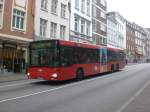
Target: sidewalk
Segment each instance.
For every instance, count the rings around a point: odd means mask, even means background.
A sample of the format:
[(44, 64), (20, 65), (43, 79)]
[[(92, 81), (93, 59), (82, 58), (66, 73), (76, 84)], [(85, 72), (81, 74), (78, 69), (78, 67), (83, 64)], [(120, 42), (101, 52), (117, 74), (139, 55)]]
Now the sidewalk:
[(127, 66), (134, 65), (143, 64), (147, 64), (145, 63), (127, 63), (126, 67)]
[(20, 80), (24, 80), (28, 79), (26, 74), (22, 73), (8, 73), (0, 72), (0, 83), (4, 82), (15, 81)]
[(137, 95), (135, 96), (133, 100), (130, 100), (132, 101), (128, 103), (128, 105), (120, 112), (150, 112), (150, 84), (146, 86), (143, 91), (142, 91)]

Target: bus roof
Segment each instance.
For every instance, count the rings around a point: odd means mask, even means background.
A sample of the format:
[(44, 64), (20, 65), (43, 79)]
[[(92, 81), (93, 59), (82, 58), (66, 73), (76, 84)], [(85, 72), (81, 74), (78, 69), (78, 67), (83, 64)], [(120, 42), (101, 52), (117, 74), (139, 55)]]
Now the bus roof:
[(101, 45), (96, 45), (92, 44), (84, 43), (75, 42), (71, 41), (59, 40), (60, 44), (63, 45), (75, 46), (79, 47), (88, 48), (93, 48), (98, 49), (102, 47)]
[(58, 41), (60, 45), (64, 45), (73, 46), (87, 48), (91, 48), (95, 49), (106, 48), (109, 50), (116, 51), (124, 51), (121, 49), (117, 48), (113, 48), (101, 45), (98, 45), (86, 43), (82, 43), (71, 41), (62, 40), (56, 39), (48, 39), (44, 40), (37, 40), (30, 43), (35, 43), (49, 41)]
[(108, 47), (107, 46), (108, 50), (115, 51), (125, 51), (122, 49), (116, 48)]

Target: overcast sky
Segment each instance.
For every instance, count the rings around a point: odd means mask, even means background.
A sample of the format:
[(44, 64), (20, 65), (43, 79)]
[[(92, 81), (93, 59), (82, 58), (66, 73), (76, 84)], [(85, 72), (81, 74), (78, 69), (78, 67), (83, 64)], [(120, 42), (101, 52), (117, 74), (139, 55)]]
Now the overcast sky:
[(118, 11), (123, 17), (131, 22), (134, 22), (138, 24), (143, 27), (148, 28), (150, 28), (150, 0), (105, 0), (107, 1), (107, 5), (108, 11)]

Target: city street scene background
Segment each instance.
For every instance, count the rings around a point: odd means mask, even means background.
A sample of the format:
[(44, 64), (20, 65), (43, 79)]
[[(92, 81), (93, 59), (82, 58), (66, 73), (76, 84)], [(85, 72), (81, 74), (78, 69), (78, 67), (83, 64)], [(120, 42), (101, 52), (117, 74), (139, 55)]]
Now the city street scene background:
[[(147, 10), (144, 12), (135, 11), (135, 17), (140, 14), (142, 19), (144, 18), (143, 22), (134, 21), (134, 14), (127, 17), (126, 13), (133, 12), (131, 8), (135, 9), (136, 5), (140, 5), (140, 10), (150, 4), (143, 0), (145, 6), (136, 1), (120, 0), (0, 0), (0, 112), (150, 112), (150, 61), (150, 23), (144, 24), (148, 18), (142, 17), (145, 12), (148, 16)], [(60, 42), (63, 52), (60, 53), (60, 50), (55, 49), (57, 54), (55, 56), (55, 52), (47, 52), (46, 50), (41, 53), (39, 49), (31, 56), (30, 46), (35, 47), (40, 48), (42, 46), (32, 46), (31, 43), (37, 42), (35, 41), (47, 42), (47, 45), (55, 48), (58, 44)], [(33, 63), (34, 67), (29, 66), (31, 61), (29, 62), (30, 58), (33, 59), (41, 55), (40, 60), (46, 60), (45, 66), (40, 63), (42, 62)], [(68, 65), (60, 65), (62, 59), (55, 60), (58, 53), (61, 58), (67, 57)], [(84, 60), (87, 57), (91, 59), (88, 63), (76, 61), (76, 59), (81, 59), (82, 56)], [(49, 66), (48, 63), (60, 60), (57, 65)], [(65, 42), (68, 45), (72, 45), (69, 50), (64, 50), (66, 46), (64, 48)], [(70, 68), (75, 66), (79, 66), (79, 68), (75, 70)], [(71, 79), (66, 81), (61, 81), (66, 78)], [(55, 40), (55, 43), (48, 44), (53, 40)], [(72, 59), (72, 58), (77, 51), (76, 57)], [(85, 70), (79, 65), (84, 65)], [(46, 78), (51, 80), (47, 81), (46, 82)], [(96, 73), (94, 74), (87, 74), (89, 73)], [(65, 53), (68, 55), (65, 57)], [(42, 65), (39, 67), (39, 63)]]
[(92, 44), (101, 45), (117, 48), (125, 50), (126, 54), (126, 58), (127, 62), (132, 63), (140, 63), (147, 62), (150, 57), (150, 28), (144, 28), (137, 23), (131, 22), (124, 17), (118, 12), (114, 11), (110, 12), (107, 11), (107, 1), (103, 0), (1, 0), (0, 3), (0, 72), (25, 73), (28, 65), (28, 46), (29, 42), (37, 40), (50, 39), (58, 39)]

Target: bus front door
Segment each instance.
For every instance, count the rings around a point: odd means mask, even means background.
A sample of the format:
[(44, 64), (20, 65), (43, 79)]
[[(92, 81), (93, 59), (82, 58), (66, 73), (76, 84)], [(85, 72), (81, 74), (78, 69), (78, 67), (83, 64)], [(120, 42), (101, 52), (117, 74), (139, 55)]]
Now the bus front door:
[(108, 72), (107, 71), (107, 48), (101, 48), (100, 51), (100, 73)]

